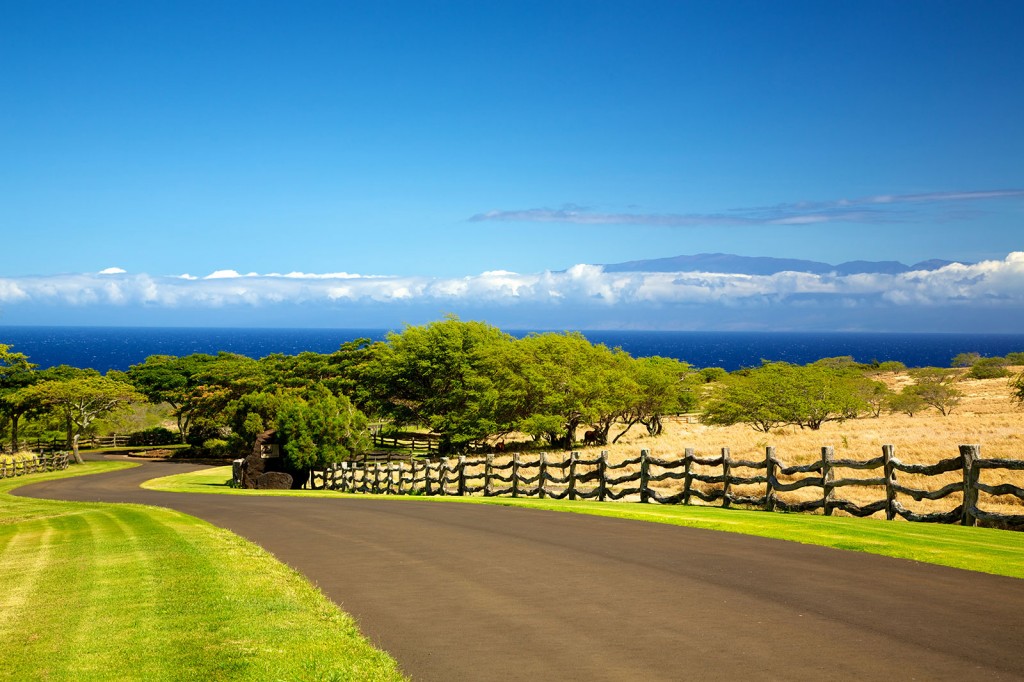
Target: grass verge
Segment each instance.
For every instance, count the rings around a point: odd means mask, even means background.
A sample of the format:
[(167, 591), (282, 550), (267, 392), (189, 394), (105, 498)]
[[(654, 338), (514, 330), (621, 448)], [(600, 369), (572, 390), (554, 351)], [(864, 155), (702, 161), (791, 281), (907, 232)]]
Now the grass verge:
[(65, 502), (20, 498), (5, 494), (16, 486), (73, 475), (108, 471), (134, 464), (119, 462), (90, 462), (71, 470), (0, 481), (0, 574), (4, 575), (0, 602), (0, 679), (108, 680), (402, 680), (394, 660), (369, 645), (351, 619), (297, 573), (254, 544), (196, 518), (172, 510), (134, 505)]
[(231, 467), (218, 467), (146, 481), (142, 486), (154, 490), (224, 494), (349, 498), (377, 498), (500, 505), (597, 515), (745, 534), (876, 554), (1024, 579), (1024, 533), (969, 527), (912, 523), (845, 517), (828, 517), (805, 514), (770, 513), (749, 510), (677, 505), (667, 506), (634, 503), (469, 497), (381, 496), (344, 494), (332, 491), (255, 491), (230, 488), (227, 483), (231, 475)]

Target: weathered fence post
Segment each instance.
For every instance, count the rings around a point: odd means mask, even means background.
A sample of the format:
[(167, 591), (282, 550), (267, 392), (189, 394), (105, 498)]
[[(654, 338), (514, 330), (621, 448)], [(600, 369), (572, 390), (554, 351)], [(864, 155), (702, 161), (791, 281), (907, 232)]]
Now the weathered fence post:
[(380, 494), (381, 471), (380, 462), (374, 462), (374, 473), (372, 493), (376, 494)]
[(731, 461), (729, 448), (723, 447), (721, 450), (723, 476), (723, 497), (722, 508), (729, 508), (731, 504), (731, 483), (730, 479), (731, 473)]
[(518, 498), (519, 468), (520, 461), (518, 452), (513, 453), (512, 470), (512, 498)]
[(890, 444), (882, 445), (883, 472), (886, 482), (885, 486), (886, 502), (886, 519), (890, 521), (894, 519), (896, 514), (895, 501), (896, 469), (892, 461), (894, 450), (894, 446)]
[(430, 496), (434, 494), (430, 479), (432, 467), (430, 460), (424, 461), (424, 495)]
[(568, 482), (568, 498), (571, 500), (576, 500), (576, 472), (578, 459), (580, 453), (577, 451), (572, 451), (570, 455)]
[(765, 450), (766, 472), (765, 497), (764, 511), (774, 511), (776, 502), (772, 480), (776, 478), (776, 471), (775, 448), (772, 446), (767, 446)]
[(539, 458), (538, 492), (539, 499), (544, 499), (546, 494), (545, 488), (546, 470), (546, 453), (541, 452)]
[(832, 461), (834, 457), (834, 451), (832, 446), (825, 446), (821, 448), (821, 471), (823, 494), (823, 514), (827, 516), (832, 516), (832, 503), (834, 496), (834, 489), (832, 485), (834, 478), (834, 473), (832, 465)]
[(976, 486), (978, 482), (980, 472), (976, 465), (980, 452), (980, 445), (960, 445), (959, 449), (962, 460), (963, 472), (963, 501), (961, 519), (961, 525), (968, 526), (975, 526), (977, 521), (975, 514), (978, 498), (978, 490)]
[(466, 458), (464, 455), (460, 455), (458, 459), (458, 496), (466, 496), (466, 476), (465, 472), (466, 464)]
[(441, 458), (438, 475), (438, 494), (441, 496), (447, 496), (448, 492), (448, 474), (450, 471), (448, 464), (448, 457)]
[(490, 497), (490, 482), (492, 474), (493, 458), (493, 454), (487, 454), (485, 465), (483, 491), (484, 497)]
[(691, 468), (693, 459), (696, 451), (692, 448), (684, 448), (684, 478), (683, 501), (684, 506), (690, 504), (692, 480)]
[(598, 483), (599, 487), (598, 496), (598, 500), (602, 502), (606, 500), (607, 488), (606, 478), (607, 470), (607, 464), (608, 450), (601, 450), (598, 462)]
[(641, 503), (647, 503), (649, 499), (649, 464), (648, 459), (650, 455), (650, 451), (642, 448), (640, 456), (640, 486), (639, 490)]

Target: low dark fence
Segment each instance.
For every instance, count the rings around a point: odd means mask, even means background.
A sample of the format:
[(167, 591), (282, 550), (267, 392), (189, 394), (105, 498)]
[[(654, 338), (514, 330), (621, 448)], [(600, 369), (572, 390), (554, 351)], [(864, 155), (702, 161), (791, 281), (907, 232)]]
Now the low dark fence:
[(65, 452), (56, 452), (10, 461), (0, 458), (0, 479), (50, 471), (54, 471), (66, 469), (69, 463), (69, 455)]
[[(695, 500), (727, 507), (738, 505), (772, 511), (833, 513), (836, 509), (858, 517), (883, 512), (890, 521), (898, 516), (910, 521), (976, 525), (978, 520), (1011, 527), (1024, 525), (1024, 515), (999, 514), (978, 508), (979, 492), (1024, 500), (1024, 489), (1009, 483), (988, 484), (980, 480), (983, 470), (1023, 471), (1024, 460), (981, 459), (979, 445), (961, 445), (957, 456), (929, 465), (906, 464), (895, 457), (893, 445), (884, 445), (881, 456), (869, 460), (835, 459), (832, 447), (822, 447), (820, 459), (807, 465), (787, 466), (776, 458), (774, 447), (767, 447), (764, 460), (733, 460), (727, 447), (716, 457), (697, 457), (692, 449), (686, 449), (682, 458), (664, 459), (653, 457), (644, 449), (638, 457), (615, 463), (609, 462), (606, 450), (596, 457), (584, 458), (577, 451), (555, 460), (546, 454), (525, 458), (518, 454), (499, 457), (510, 461), (498, 465), (495, 455), (428, 460), (341, 462), (324, 471), (313, 472), (311, 486), (354, 493), (501, 496), (600, 501), (630, 499), (644, 503), (691, 504)], [(950, 511), (921, 513), (904, 508), (897, 496), (906, 496), (918, 501), (943, 499), (959, 493), (961, 503)], [(955, 472), (962, 474), (957, 481), (932, 490), (899, 484), (897, 473), (930, 477)], [(863, 505), (837, 496), (836, 490), (847, 487), (884, 488), (884, 498)], [(858, 478), (837, 478), (836, 469), (880, 470), (881, 476)], [(820, 489), (820, 494), (803, 501), (787, 501), (778, 495), (804, 489)], [(761, 494), (740, 494), (733, 491), (738, 487), (762, 489)], [(666, 489), (665, 482), (674, 482), (675, 490)]]
[[(154, 429), (146, 431), (108, 436), (81, 436), (79, 440), (79, 447), (85, 449), (119, 447), (159, 446), (180, 444), (180, 437), (177, 432), (164, 429)], [(19, 447), (33, 451), (52, 451), (65, 449), (71, 447), (65, 438), (40, 439), (38, 438), (20, 439)]]
[(396, 432), (388, 434), (372, 433), (372, 442), (374, 447), (401, 449), (424, 452), (429, 454), (438, 452), (439, 437), (435, 435), (411, 432)]

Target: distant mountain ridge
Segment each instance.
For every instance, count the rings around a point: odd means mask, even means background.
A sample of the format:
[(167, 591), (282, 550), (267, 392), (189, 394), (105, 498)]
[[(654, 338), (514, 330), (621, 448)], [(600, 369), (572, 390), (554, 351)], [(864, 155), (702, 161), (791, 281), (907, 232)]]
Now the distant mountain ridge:
[(897, 261), (850, 261), (835, 265), (810, 260), (764, 257), (753, 257), (719, 253), (694, 254), (602, 265), (606, 272), (701, 272), (758, 275), (770, 275), (787, 271), (820, 274), (834, 273), (840, 275), (865, 274), (898, 274), (914, 271), (931, 271), (955, 263), (970, 264), (957, 261), (934, 259), (927, 260), (909, 266)]

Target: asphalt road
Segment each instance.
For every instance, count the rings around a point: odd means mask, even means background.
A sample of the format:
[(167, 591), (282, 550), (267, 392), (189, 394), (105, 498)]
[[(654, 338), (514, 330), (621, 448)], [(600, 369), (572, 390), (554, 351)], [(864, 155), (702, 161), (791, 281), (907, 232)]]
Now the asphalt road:
[(1024, 679), (1024, 581), (895, 559), (746, 536), (633, 521), (525, 509), (421, 501), (277, 498), (164, 493), (137, 488), (146, 479), (194, 469), (193, 465), (150, 463), (134, 469), (20, 487), (16, 494), (62, 499), (144, 503), (179, 509), (251, 539), (306, 575), (358, 622), (365, 635), (396, 658), (405, 672), (418, 680), (700, 680), (721, 679), (907, 680)]

